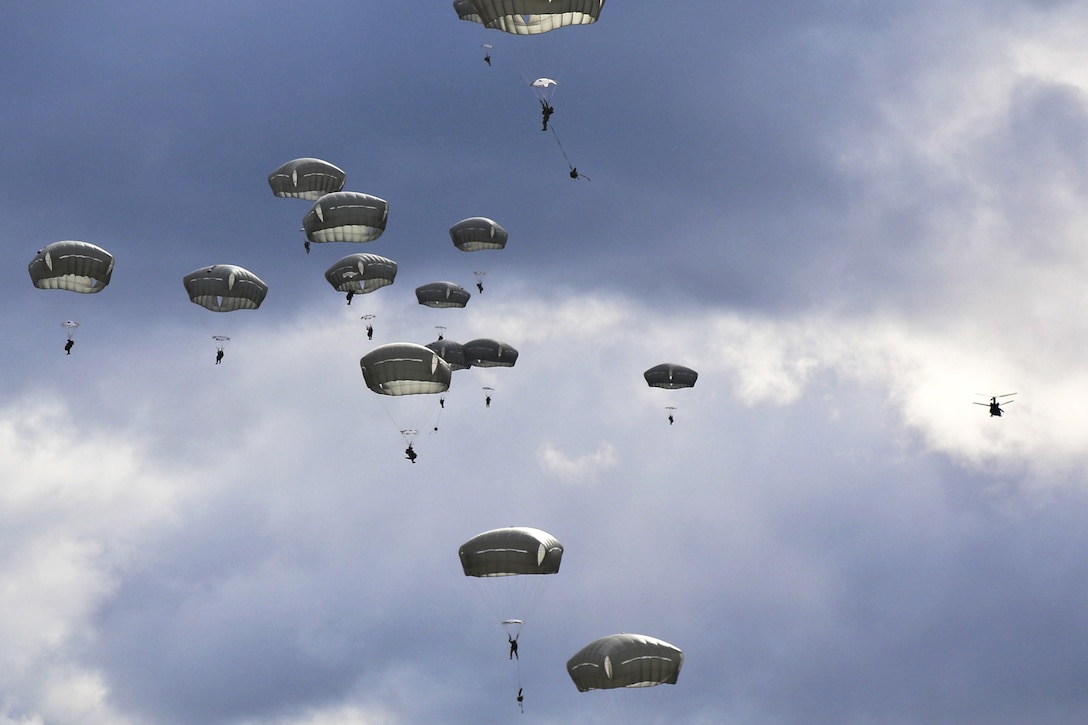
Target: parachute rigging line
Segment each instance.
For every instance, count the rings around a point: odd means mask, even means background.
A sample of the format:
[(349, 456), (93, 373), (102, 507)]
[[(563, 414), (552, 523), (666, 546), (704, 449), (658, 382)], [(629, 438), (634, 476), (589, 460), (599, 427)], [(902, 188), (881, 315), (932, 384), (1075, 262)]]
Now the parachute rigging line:
[(555, 130), (554, 126), (553, 124), (550, 128), (560, 150), (571, 172), (572, 179), (581, 177), (589, 181), (589, 177), (583, 175), (577, 172), (576, 167), (571, 163), (567, 154)]

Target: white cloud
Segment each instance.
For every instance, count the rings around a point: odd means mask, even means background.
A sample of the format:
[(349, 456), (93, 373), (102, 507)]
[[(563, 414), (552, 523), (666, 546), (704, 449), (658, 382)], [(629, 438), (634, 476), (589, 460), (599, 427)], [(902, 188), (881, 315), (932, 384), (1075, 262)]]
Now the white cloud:
[(593, 452), (572, 455), (561, 450), (552, 442), (544, 442), (537, 448), (537, 460), (542, 469), (547, 473), (558, 477), (568, 482), (582, 482), (591, 481), (603, 470), (614, 467), (618, 461), (615, 447), (609, 443), (601, 442)]

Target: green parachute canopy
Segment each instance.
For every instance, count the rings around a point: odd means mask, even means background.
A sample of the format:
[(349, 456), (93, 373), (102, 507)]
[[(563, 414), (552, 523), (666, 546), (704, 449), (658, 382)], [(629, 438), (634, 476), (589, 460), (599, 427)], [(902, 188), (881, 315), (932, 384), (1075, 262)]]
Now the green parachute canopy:
[(577, 652), (567, 663), (567, 671), (580, 692), (602, 689), (648, 687), (662, 684), (676, 684), (683, 661), (683, 652), (674, 645), (656, 638), (637, 634), (615, 634), (595, 640)]
[(449, 232), (453, 244), (462, 251), (477, 251), (504, 248), (508, 240), (508, 232), (496, 222), (486, 217), (470, 217), (459, 222), (450, 227)]
[(309, 241), (317, 243), (332, 242), (368, 242), (378, 239), (386, 228), (388, 213), (388, 203), (383, 199), (359, 192), (342, 191), (327, 194), (319, 198), (303, 219), (303, 228)]
[(440, 393), (448, 390), (451, 379), (450, 367), (437, 353), (422, 345), (401, 342), (381, 345), (369, 352), (359, 360), (365, 383), (370, 390), (383, 396), (398, 396)]
[(417, 301), (422, 305), (434, 308), (464, 308), (472, 295), (458, 284), (451, 282), (439, 281), (422, 285), (415, 290)]
[(341, 191), (346, 179), (346, 173), (332, 164), (316, 158), (300, 158), (287, 162), (268, 175), (268, 182), (274, 195), (283, 198), (298, 198), (308, 200), (315, 200), (326, 194)]
[(484, 532), (475, 536), (460, 547), (459, 554), (465, 576), (477, 577), (497, 577), (519, 575), (539, 575), (554, 574), (559, 571), (563, 552), (562, 544), (550, 534), (539, 529), (527, 527), (507, 527)]
[(651, 387), (670, 389), (689, 388), (694, 386), (698, 378), (698, 374), (695, 370), (681, 365), (670, 363), (662, 363), (644, 371), (644, 377), (647, 383)]
[(114, 266), (114, 258), (109, 252), (93, 244), (81, 241), (68, 240), (51, 243), (40, 249), (27, 267), (34, 286), (40, 289), (59, 289), (85, 294), (98, 293), (109, 284)]
[(449, 366), (452, 371), (467, 369), (468, 366), (465, 359), (463, 347), (460, 343), (446, 339), (442, 339), (429, 343), (425, 347), (437, 353)]
[(390, 259), (375, 254), (357, 253), (345, 256), (333, 263), (325, 272), (325, 276), (330, 285), (337, 291), (365, 294), (389, 285), (393, 284), (397, 273), (397, 263)]
[(487, 338), (479, 338), (463, 343), (463, 350), (467, 367), (514, 367), (519, 354), (515, 348), (503, 342)]
[(229, 312), (238, 310), (259, 308), (268, 291), (267, 285), (253, 273), (239, 266), (227, 264), (219, 264), (201, 268), (190, 273), (183, 278), (183, 284), (192, 302), (214, 312)]
[(478, 23), (490, 28), (517, 35), (536, 35), (569, 26), (590, 24), (596, 22), (606, 0), (454, 0), (453, 7), (462, 20)]

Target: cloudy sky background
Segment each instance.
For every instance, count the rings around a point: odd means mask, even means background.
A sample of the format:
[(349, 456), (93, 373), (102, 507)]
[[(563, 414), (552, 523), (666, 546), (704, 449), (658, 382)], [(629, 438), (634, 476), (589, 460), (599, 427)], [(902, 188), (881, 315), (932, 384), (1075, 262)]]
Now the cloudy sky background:
[[(424, 722), (895, 723), (1082, 723), (1088, 715), (1088, 542), (1085, 298), (1088, 142), (1088, 10), (1073, 2), (740, 3), (693, 0), (680, 9), (611, 0), (596, 25), (519, 39), (459, 21), (448, 2), (329, 3), (317, 7), (284, 2), (27, 4), (0, 12), (4, 245), (0, 435), (0, 724), (396, 725)], [(403, 460), (403, 440), (359, 373), (358, 358), (379, 342), (433, 340), (437, 324), (455, 341), (494, 336), (520, 349), (516, 368), (456, 372), (438, 433), (419, 436), (417, 465)], [(523, 631), (519, 670), (506, 659), (504, 632), (457, 560), (457, 547), (476, 532), (505, 525), (539, 526), (562, 540), (567, 553)], [(390, 201), (389, 229), (373, 244), (301, 246), (306, 202), (273, 198), (264, 179), (273, 168), (300, 155), (325, 158), (348, 172), (347, 186)], [(651, 634), (681, 646), (687, 658), (678, 685), (617, 693), (577, 693), (564, 662), (591, 639), (621, 631)], [(25, 268), (40, 246), (63, 238), (95, 242), (118, 259), (111, 286), (91, 297), (33, 289)], [(241, 264), (271, 287), (261, 310), (219, 316), (188, 303), (181, 276), (210, 263)], [(396, 284), (346, 305), (322, 278), (328, 264), (355, 250), (385, 255), (401, 265)], [(449, 244), (448, 226), (473, 214), (496, 218), (511, 234), (503, 252), (463, 254)], [(413, 288), (440, 279), (470, 286), (485, 268), (487, 289), (458, 312), (417, 306)], [(666, 360), (697, 368), (701, 379), (692, 391), (648, 390), (641, 371)], [(540, 132), (539, 108), (526, 80), (557, 78), (555, 137)], [(973, 395), (1016, 392), (1007, 416), (991, 419)], [(63, 319), (81, 321), (72, 356), (63, 355)], [(215, 367), (212, 333), (232, 336), (223, 365)], [(514, 702), (519, 675), (527, 696), (524, 716)], [(570, 179), (564, 153), (591, 181)], [(376, 314), (372, 344), (358, 316)], [(480, 44), (492, 43), (493, 68), (483, 64)]]

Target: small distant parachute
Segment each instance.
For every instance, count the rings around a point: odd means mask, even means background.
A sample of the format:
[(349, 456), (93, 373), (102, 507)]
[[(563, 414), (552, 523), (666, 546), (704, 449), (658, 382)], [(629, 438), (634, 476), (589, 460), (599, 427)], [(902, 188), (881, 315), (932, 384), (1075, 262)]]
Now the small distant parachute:
[(69, 240), (51, 243), (40, 249), (27, 267), (34, 286), (40, 289), (59, 289), (85, 294), (98, 293), (109, 284), (114, 267), (114, 257), (104, 249), (86, 242)]
[(535, 35), (551, 31), (562, 27), (595, 23), (606, 0), (454, 0), (454, 9), (462, 20), (478, 23), (490, 28), (517, 35)]
[(699, 374), (693, 369), (680, 365), (671, 363), (663, 363), (644, 371), (644, 378), (650, 387), (669, 389), (689, 388), (694, 387)]
[(462, 344), (467, 366), (484, 367), (514, 367), (519, 354), (517, 350), (508, 344), (488, 338), (479, 338)]
[(472, 295), (458, 284), (450, 282), (438, 281), (422, 285), (416, 288), (415, 293), (419, 304), (434, 308), (464, 308)]
[(183, 284), (192, 302), (214, 312), (226, 312), (259, 308), (268, 291), (267, 285), (253, 273), (239, 266), (226, 264), (220, 264), (201, 268), (183, 277)]
[(459, 222), (450, 227), (449, 232), (454, 245), (459, 249), (465, 252), (505, 248), (508, 238), (508, 233), (503, 227), (493, 220), (483, 217), (470, 217)]
[(616, 634), (593, 641), (568, 660), (567, 671), (580, 692), (603, 689), (648, 687), (663, 684), (676, 684), (683, 661), (683, 652), (674, 645), (656, 638), (637, 634)]
[(351, 242), (358, 243), (376, 240), (385, 231), (388, 214), (388, 205), (385, 200), (363, 193), (342, 191), (323, 195), (303, 218), (303, 228), (309, 241), (318, 243), (329, 242)]
[(332, 264), (325, 272), (326, 279), (335, 290), (346, 293), (350, 295), (369, 293), (386, 286), (393, 284), (397, 273), (397, 263), (390, 259), (378, 255), (362, 253), (355, 253), (343, 257)]
[(268, 182), (275, 197), (315, 200), (326, 194), (341, 191), (346, 179), (346, 173), (332, 164), (317, 158), (298, 158), (284, 164), (268, 175)]
[(441, 339), (430, 343), (425, 346), (439, 355), (448, 365), (452, 371), (467, 369), (468, 366), (465, 359), (463, 347), (460, 343), (451, 340)]
[(375, 319), (377, 315), (370, 313), (366, 314), (363, 314), (360, 319), (364, 321), (365, 328), (368, 340), (373, 340), (374, 330), (373, 324), (371, 321)]
[(61, 323), (62, 327), (66, 328), (67, 334), (68, 339), (72, 339), (75, 331), (79, 326), (79, 322), (68, 320)]
[(558, 87), (558, 82), (549, 78), (538, 78), (530, 84), (535, 96), (542, 102), (547, 102), (553, 97)]

